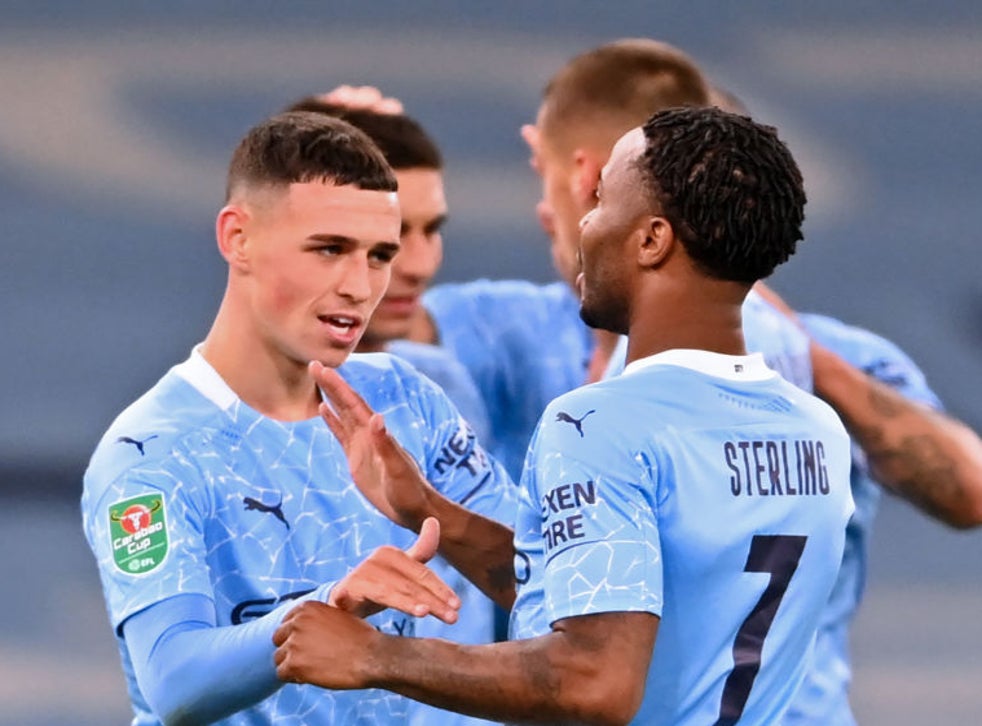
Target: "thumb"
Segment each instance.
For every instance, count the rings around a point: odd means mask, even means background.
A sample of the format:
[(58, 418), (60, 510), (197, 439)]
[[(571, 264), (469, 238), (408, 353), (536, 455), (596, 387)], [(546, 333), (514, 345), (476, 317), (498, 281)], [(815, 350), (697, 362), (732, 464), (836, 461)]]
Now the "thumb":
[(437, 552), (440, 535), (440, 522), (434, 517), (427, 517), (422, 524), (417, 541), (405, 551), (409, 557), (421, 563), (427, 563)]

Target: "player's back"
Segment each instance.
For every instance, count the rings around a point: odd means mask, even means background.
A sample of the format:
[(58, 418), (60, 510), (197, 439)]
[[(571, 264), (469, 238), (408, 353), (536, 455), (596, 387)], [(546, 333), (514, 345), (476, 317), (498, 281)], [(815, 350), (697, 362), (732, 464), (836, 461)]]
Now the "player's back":
[[(827, 601), (842, 553), (845, 525), (851, 511), (848, 438), (831, 408), (767, 370), (760, 356), (730, 357), (691, 351), (672, 351), (630, 365), (622, 376), (572, 392), (554, 402), (543, 417), (525, 479), (532, 501), (539, 504), (541, 545), (530, 549), (530, 592), (520, 591), (517, 607), (541, 607), (540, 628), (561, 618), (600, 612), (650, 611), (661, 619), (638, 724), (772, 724), (779, 718), (802, 678), (821, 611)], [(519, 514), (516, 541), (524, 551), (528, 511)], [(521, 617), (512, 624), (521, 636)], [(543, 591), (536, 606), (536, 587)]]

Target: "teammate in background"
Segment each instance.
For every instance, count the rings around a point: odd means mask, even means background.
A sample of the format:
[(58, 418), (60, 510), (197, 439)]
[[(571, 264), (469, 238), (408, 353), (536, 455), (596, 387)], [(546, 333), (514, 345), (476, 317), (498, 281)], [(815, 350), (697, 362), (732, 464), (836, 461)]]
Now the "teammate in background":
[[(338, 689), (379, 685), (446, 708), (514, 721), (663, 724), (777, 724), (805, 673), (818, 619), (832, 589), (850, 512), (848, 436), (831, 408), (766, 368), (761, 355), (745, 355), (740, 308), (751, 286), (794, 253), (803, 217), (804, 194), (797, 166), (772, 129), (714, 108), (665, 110), (618, 141), (601, 177), (597, 207), (581, 222), (581, 315), (590, 325), (629, 336), (629, 366), (624, 375), (570, 392), (551, 403), (536, 430), (522, 484), (515, 539), (518, 591), (512, 614), (512, 642), (468, 647), (427, 639), (395, 639), (377, 632), (351, 616), (321, 603), (301, 603), (274, 635), (279, 677)], [(333, 372), (321, 369), (316, 376), (333, 404), (321, 412), (346, 449), (360, 488), (393, 517), (413, 528), (431, 514), (453, 531), (462, 526), (384, 434), (380, 419)]]
[[(478, 441), (488, 445), (490, 430), (483, 401), (467, 370), (445, 349), (434, 345), (406, 340), (413, 316), (420, 312), (420, 299), (442, 262), (442, 228), (448, 213), (444, 189), (442, 156), (434, 141), (417, 121), (399, 109), (382, 106), (381, 111), (329, 102), (326, 96), (310, 96), (292, 104), (287, 111), (310, 111), (340, 118), (366, 133), (383, 154), (396, 175), (401, 216), (400, 251), (391, 264), (391, 281), (356, 347), (356, 352), (387, 352), (405, 359), (442, 388), (474, 429)], [(439, 555), (427, 564), (461, 599), (457, 621), (449, 625), (431, 617), (415, 623), (417, 637), (441, 637), (461, 643), (480, 644), (496, 640), (495, 604)], [(411, 723), (421, 726), (438, 723), (442, 726), (486, 723), (413, 702)], [(339, 96), (350, 95), (350, 103), (359, 103), (358, 90), (350, 87)], [(514, 512), (508, 512), (503, 524), (513, 526)]]
[(811, 350), (815, 392), (839, 413), (853, 439), (851, 485), (856, 510), (847, 527), (845, 548), (840, 572), (818, 632), (814, 663), (783, 723), (789, 726), (854, 726), (856, 722), (848, 702), (852, 670), (848, 631), (861, 602), (865, 584), (872, 527), (883, 488), (910, 501), (929, 516), (961, 530), (982, 525), (982, 440), (968, 426), (944, 414), (940, 403), (917, 365), (893, 343), (871, 332), (825, 316), (793, 312), (772, 290), (762, 287), (761, 292), (805, 329), (812, 339)]
[(379, 354), (349, 357), (388, 284), (392, 260), (399, 249), (400, 216), (394, 174), (370, 139), (347, 123), (316, 114), (288, 112), (252, 128), (235, 151), (229, 168), (226, 204), (215, 221), (219, 249), (229, 266), (227, 290), (207, 339), (115, 420), (100, 442), (86, 471), (82, 507), (86, 536), (96, 557), (138, 724), (221, 722), (227, 724), (299, 723), (368, 724), (405, 722), (408, 701), (379, 690), (337, 694), (278, 681), (274, 668), (271, 635), (298, 598), (327, 603), (365, 618), (382, 633), (412, 635), (415, 617), (430, 614), (452, 623), (459, 603), (453, 592), (422, 564), (439, 548), (453, 559), (454, 535), (427, 521), (417, 541), (366, 503), (352, 480), (342, 448), (317, 414), (321, 396), (308, 371), (308, 361), (340, 368), (346, 380), (386, 415), (391, 429), (416, 466), (446, 496), (493, 517), (510, 508), (513, 487), (502, 468), (485, 455), (457, 410), (436, 386), (395, 357)]
[[(616, 139), (660, 109), (676, 106), (706, 106), (710, 100), (709, 85), (691, 58), (672, 46), (645, 38), (611, 42), (575, 57), (548, 82), (535, 124), (521, 130), (532, 151), (532, 164), (542, 179), (543, 196), (537, 207), (538, 216), (551, 239), (552, 261), (562, 281), (544, 286), (522, 281), (480, 281), (435, 286), (423, 299), (429, 315), (414, 326), (414, 339), (441, 342), (468, 368), (484, 397), (495, 434), (492, 451), (515, 479), (519, 478), (531, 433), (546, 406), (554, 397), (601, 377), (617, 337), (603, 331), (590, 331), (578, 317), (579, 303), (575, 295), (577, 223), (594, 205), (597, 179)], [(764, 352), (769, 365), (802, 387), (810, 386), (807, 338), (796, 327), (751, 295), (743, 312), (748, 350)]]
[[(943, 413), (941, 402), (928, 385), (922, 370), (896, 345), (878, 335), (824, 315), (796, 313), (771, 289), (758, 283), (757, 290), (773, 307), (783, 312), (809, 335), (815, 393), (835, 408), (853, 439), (851, 485), (856, 510), (848, 525), (842, 566), (818, 632), (814, 662), (785, 719), (785, 726), (856, 726), (848, 699), (852, 673), (848, 630), (862, 600), (868, 566), (868, 551), (882, 487), (910, 501), (929, 516), (961, 530), (982, 525), (982, 440), (969, 427)], [(717, 85), (712, 92), (714, 104), (728, 111), (747, 114), (747, 110), (738, 97)]]

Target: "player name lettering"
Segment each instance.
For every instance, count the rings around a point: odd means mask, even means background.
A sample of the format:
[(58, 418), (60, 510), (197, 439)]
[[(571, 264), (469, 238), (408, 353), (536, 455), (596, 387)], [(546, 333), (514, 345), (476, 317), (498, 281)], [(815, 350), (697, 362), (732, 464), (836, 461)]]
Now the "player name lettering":
[(583, 483), (577, 482), (561, 485), (546, 493), (541, 499), (544, 526), (542, 532), (547, 552), (559, 546), (584, 537), (583, 522), (583, 514), (578, 511), (572, 514), (566, 514), (570, 510), (580, 510), (584, 505), (596, 505), (596, 489), (593, 480)]
[(151, 545), (150, 540), (145, 539), (152, 534), (161, 531), (164, 526), (164, 522), (154, 522), (148, 526), (124, 537), (118, 537), (113, 540), (113, 550), (119, 550), (125, 547), (128, 554), (134, 554), (143, 550)]
[(738, 442), (728, 441), (722, 445), (726, 465), (732, 473), (730, 477), (730, 491), (733, 496), (804, 496), (829, 495), (830, 487), (825, 460), (825, 446), (821, 440), (747, 440)]

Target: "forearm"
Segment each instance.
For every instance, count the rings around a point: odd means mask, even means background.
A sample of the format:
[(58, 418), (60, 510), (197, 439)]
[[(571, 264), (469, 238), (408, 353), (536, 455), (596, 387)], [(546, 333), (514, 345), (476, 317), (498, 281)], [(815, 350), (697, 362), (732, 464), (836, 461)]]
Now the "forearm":
[(886, 384), (876, 380), (820, 345), (813, 344), (812, 356), (816, 393), (836, 409), (851, 434), (866, 454), (872, 474), (878, 482), (938, 519), (954, 527), (965, 528), (982, 524), (982, 442), (970, 428), (937, 411), (909, 400)]
[[(130, 618), (124, 626), (124, 633), (141, 690), (156, 714), (166, 725), (209, 723), (266, 699), (282, 685), (276, 676), (272, 635), (286, 614), (299, 601), (290, 601), (264, 616), (246, 624), (231, 626), (215, 626), (212, 603), (202, 596), (188, 595), (162, 602)], [(302, 599), (326, 598), (327, 590), (317, 589)]]
[[(542, 637), (483, 646), (463, 646), (440, 640), (379, 636), (376, 647), (366, 659), (371, 672), (368, 681), (370, 685), (393, 691), (440, 708), (496, 721), (531, 723), (619, 724), (630, 722), (640, 703), (644, 673), (624, 673), (618, 668), (605, 668), (606, 660), (590, 650), (583, 650), (570, 644), (562, 633), (553, 633)], [(640, 688), (631, 682), (641, 678)]]
[(510, 610), (515, 598), (514, 551), (513, 531), (508, 527), (453, 502), (433, 490), (428, 493), (425, 509), (417, 514), (420, 524), (426, 516), (435, 516), (441, 523), (441, 533), (439, 551), (448, 561), (498, 605), (506, 610)]

